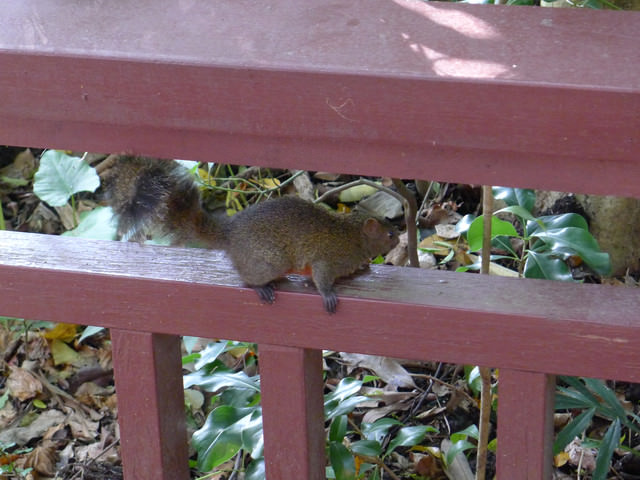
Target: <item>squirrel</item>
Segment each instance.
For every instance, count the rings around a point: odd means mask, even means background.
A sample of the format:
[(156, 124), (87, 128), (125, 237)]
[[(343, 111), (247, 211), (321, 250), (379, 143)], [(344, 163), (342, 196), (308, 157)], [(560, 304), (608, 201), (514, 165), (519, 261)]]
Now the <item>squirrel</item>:
[(106, 203), (112, 207), (117, 223), (117, 236), (128, 241), (144, 241), (149, 234), (169, 235), (173, 244), (195, 243), (207, 248), (224, 250), (230, 258), (242, 281), (256, 290), (262, 302), (273, 303), (275, 299), (273, 281), (290, 273), (310, 274), (328, 313), (335, 313), (338, 300), (332, 286), (337, 278), (350, 275), (369, 263), (370, 258), (389, 252), (398, 242), (398, 232), (388, 221), (357, 210), (348, 214), (339, 214), (292, 195), (286, 195), (255, 204), (230, 217), (213, 215), (202, 207), (200, 190), (191, 173), (177, 162), (141, 157), (113, 155), (106, 161), (111, 163), (103, 170), (103, 187)]

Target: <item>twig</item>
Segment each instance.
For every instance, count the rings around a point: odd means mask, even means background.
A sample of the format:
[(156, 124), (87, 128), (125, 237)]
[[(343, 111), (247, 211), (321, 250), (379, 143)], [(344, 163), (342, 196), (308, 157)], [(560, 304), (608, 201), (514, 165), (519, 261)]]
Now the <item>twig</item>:
[[(491, 370), (487, 367), (479, 367), (482, 384), (481, 397), (479, 427), (479, 434), (476, 467), (476, 480), (484, 480), (486, 476), (487, 450), (490, 425), (491, 401)], [(490, 269), (491, 235), (491, 229), (493, 210), (493, 198), (491, 186), (484, 185), (483, 188), (483, 239), (481, 265), (481, 274), (489, 275)]]
[(396, 188), (401, 195), (405, 214), (405, 222), (407, 227), (409, 263), (411, 267), (419, 268), (419, 261), (417, 251), (417, 229), (416, 225), (417, 221), (417, 203), (414, 196), (409, 191), (402, 180), (394, 178), (392, 180)]

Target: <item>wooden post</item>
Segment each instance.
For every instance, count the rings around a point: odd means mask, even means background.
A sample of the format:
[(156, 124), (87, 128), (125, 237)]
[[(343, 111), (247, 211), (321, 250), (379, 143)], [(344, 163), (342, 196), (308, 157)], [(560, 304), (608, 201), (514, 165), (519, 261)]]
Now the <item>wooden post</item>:
[(261, 344), (259, 349), (266, 469), (268, 480), (290, 479), (325, 480), (324, 427), (322, 365), (322, 352), (318, 350), (284, 347)]
[(112, 329), (113, 359), (118, 400), (118, 418), (121, 435), (121, 452), (125, 479), (184, 480), (189, 479), (188, 462), (188, 444), (185, 421), (180, 349), (180, 337), (176, 336)]
[(553, 432), (553, 415), (555, 384), (555, 376), (507, 369), (500, 369), (499, 374), (497, 475), (499, 479), (540, 480), (551, 480)]

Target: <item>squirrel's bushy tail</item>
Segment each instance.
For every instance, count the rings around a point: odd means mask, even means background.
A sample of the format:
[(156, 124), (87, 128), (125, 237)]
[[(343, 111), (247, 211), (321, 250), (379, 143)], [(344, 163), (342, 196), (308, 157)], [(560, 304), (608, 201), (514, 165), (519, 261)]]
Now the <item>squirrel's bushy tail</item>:
[(200, 191), (191, 174), (187, 169), (175, 162), (144, 157), (120, 156), (113, 155), (106, 160), (106, 166), (101, 174), (102, 178), (104, 197), (108, 205), (112, 207), (117, 220), (117, 234), (119, 238), (131, 241), (143, 241), (151, 236), (168, 236), (174, 244), (195, 244), (210, 248), (218, 248), (222, 246), (220, 231), (223, 218), (217, 221), (202, 208)]

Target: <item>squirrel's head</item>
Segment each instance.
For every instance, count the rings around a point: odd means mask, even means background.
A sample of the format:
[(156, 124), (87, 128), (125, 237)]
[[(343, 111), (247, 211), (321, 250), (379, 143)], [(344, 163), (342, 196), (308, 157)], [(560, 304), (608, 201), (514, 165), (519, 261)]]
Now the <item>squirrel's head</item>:
[(398, 244), (398, 231), (390, 222), (372, 217), (368, 217), (364, 222), (362, 228), (363, 237), (367, 247), (373, 256), (385, 254)]

